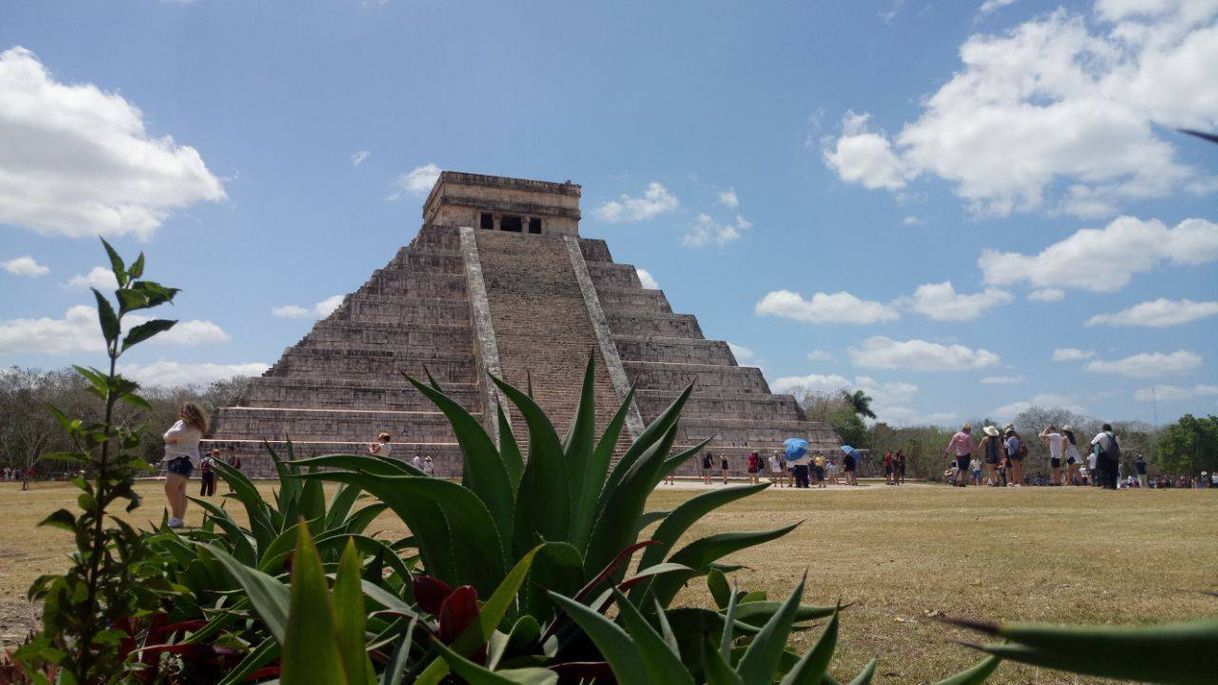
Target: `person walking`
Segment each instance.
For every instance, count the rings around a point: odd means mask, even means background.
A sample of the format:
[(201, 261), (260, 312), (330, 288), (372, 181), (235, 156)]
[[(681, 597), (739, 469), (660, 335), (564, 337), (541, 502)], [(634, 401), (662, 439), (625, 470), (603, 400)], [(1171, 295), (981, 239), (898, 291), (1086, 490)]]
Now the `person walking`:
[(1100, 475), (1099, 479), (1103, 488), (1116, 490), (1119, 476), (1120, 449), (1119, 442), (1110, 424), (1104, 423), (1101, 432), (1096, 435), (1091, 442), (1092, 452), (1097, 457), (1096, 466)]
[(170, 515), (167, 522), (169, 528), (182, 528), (188, 501), (186, 493), (186, 485), (199, 459), (199, 442), (207, 431), (207, 422), (201, 410), (194, 403), (186, 402), (179, 410), (177, 420), (163, 435), (165, 454), (162, 461), (166, 463), (167, 474), (164, 489), (170, 508)]
[(783, 472), (783, 465), (782, 461), (779, 457), (777, 452), (773, 452), (768, 458), (768, 464), (770, 472), (770, 481), (777, 484), (777, 487), (781, 489), (783, 487), (785, 478)]
[(891, 486), (893, 483), (894, 470), (893, 455), (892, 450), (887, 450), (884, 457), (886, 484)]
[(944, 456), (953, 456), (956, 469), (954, 477), (954, 486), (965, 487), (969, 469), (973, 447), (971, 436), (971, 424), (964, 423), (961, 429), (953, 435), (945, 449)]
[(897, 473), (897, 484), (900, 485), (904, 484), (906, 473), (906, 457), (900, 448), (895, 456)]
[(711, 471), (713, 464), (713, 454), (708, 450), (702, 455), (701, 468), (704, 481), (704, 484), (709, 485), (711, 484)]
[(1065, 448), (1067, 471), (1065, 479), (1066, 484), (1071, 485), (1083, 484), (1080, 474), (1081, 464), (1081, 458), (1077, 449), (1077, 441), (1071, 426), (1067, 425), (1062, 428), (1062, 433), (1066, 440)]
[(970, 461), (969, 466), (973, 485), (981, 486), (982, 482), (982, 464), (981, 460), (974, 456)]
[(723, 485), (728, 485), (729, 463), (726, 453), (725, 455), (721, 455), (721, 467), (722, 481)]
[(213, 449), (209, 455), (204, 457), (200, 462), (201, 484), (200, 495), (204, 497), (209, 497), (215, 494), (216, 482), (215, 463), (221, 456), (220, 449)]
[(749, 482), (752, 484), (759, 484), (759, 474), (761, 467), (761, 461), (758, 453), (755, 450), (754, 452), (750, 452), (747, 458), (747, 469)]
[(1135, 469), (1139, 488), (1144, 489), (1148, 488), (1147, 479), (1147, 466), (1145, 461), (1143, 455), (1139, 453), (1136, 458), (1135, 463)]
[(1048, 445), (1050, 453), (1051, 486), (1061, 485), (1061, 468), (1064, 455), (1064, 446), (1067, 440), (1054, 425), (1050, 424), (1041, 431), (1039, 438)]

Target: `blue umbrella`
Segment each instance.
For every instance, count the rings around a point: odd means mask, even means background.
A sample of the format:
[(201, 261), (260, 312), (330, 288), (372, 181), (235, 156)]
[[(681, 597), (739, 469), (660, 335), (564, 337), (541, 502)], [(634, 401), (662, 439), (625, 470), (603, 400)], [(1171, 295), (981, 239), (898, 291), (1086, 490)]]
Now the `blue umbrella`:
[(786, 461), (793, 461), (805, 456), (809, 442), (801, 438), (792, 437), (784, 440), (785, 456)]

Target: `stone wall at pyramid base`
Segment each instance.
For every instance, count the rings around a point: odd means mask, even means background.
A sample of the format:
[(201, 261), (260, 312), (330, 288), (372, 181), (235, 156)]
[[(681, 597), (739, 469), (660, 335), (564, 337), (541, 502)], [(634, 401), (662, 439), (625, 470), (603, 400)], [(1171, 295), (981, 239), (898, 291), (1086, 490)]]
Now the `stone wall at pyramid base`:
[[(221, 459), (228, 461), (230, 453), (240, 459), (242, 473), (250, 479), (278, 479), (278, 474), (274, 462), (263, 441), (259, 440), (204, 441), (203, 447), (209, 452), (212, 447), (221, 449)], [(445, 478), (457, 478), (461, 476), (462, 460), (460, 449), (456, 443), (391, 443), (391, 457), (410, 462), (416, 454), (421, 459), (426, 456), (432, 456), (435, 476)], [(293, 440), (291, 446), (295, 459), (334, 454), (365, 456), (369, 454), (367, 442), (310, 442)], [(288, 460), (288, 442), (281, 440), (267, 442), (281, 460)], [(197, 482), (198, 474), (197, 469), (191, 478)]]

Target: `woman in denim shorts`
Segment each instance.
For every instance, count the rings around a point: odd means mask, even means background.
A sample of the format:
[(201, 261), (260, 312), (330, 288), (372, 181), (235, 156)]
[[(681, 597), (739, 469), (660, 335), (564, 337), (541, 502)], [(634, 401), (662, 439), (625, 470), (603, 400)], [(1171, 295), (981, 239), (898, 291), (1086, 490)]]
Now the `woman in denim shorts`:
[(184, 516), (188, 501), (186, 493), (186, 485), (199, 457), (199, 443), (207, 429), (207, 422), (201, 410), (195, 404), (187, 402), (183, 405), (178, 414), (178, 419), (164, 435), (166, 470), (165, 492), (170, 508), (170, 516), (166, 525), (171, 528), (181, 528), (184, 524)]

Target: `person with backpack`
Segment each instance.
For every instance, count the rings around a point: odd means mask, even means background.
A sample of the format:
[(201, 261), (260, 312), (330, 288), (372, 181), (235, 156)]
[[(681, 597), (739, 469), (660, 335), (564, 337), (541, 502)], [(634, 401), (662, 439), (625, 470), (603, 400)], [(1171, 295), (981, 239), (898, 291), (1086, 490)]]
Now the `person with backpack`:
[(1027, 454), (1027, 447), (1024, 443), (1012, 424), (1007, 424), (1004, 431), (1006, 454), (1010, 467), (1008, 474), (1009, 486), (1022, 487), (1024, 483), (1023, 461)]
[(1101, 432), (1096, 435), (1091, 442), (1092, 448), (1092, 453), (1096, 455), (1096, 468), (1099, 473), (1099, 478), (1102, 488), (1117, 490), (1118, 468), (1121, 456), (1119, 442), (1110, 424), (1104, 423)]

